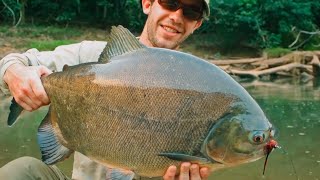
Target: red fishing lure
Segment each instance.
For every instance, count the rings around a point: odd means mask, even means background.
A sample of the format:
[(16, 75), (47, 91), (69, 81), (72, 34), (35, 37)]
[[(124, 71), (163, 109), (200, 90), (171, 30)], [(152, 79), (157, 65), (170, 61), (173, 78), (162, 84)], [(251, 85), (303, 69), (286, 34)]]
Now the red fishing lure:
[(273, 149), (277, 148), (281, 148), (278, 146), (278, 144), (275, 140), (271, 139), (266, 145), (264, 149), (265, 149), (266, 157), (264, 164), (263, 172), (263, 176), (264, 175), (267, 162), (269, 154), (271, 153)]

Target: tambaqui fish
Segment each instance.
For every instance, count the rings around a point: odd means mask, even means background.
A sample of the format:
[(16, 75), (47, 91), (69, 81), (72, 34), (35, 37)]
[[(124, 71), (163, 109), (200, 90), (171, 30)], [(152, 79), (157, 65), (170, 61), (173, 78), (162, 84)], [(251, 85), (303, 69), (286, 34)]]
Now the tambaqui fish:
[[(266, 154), (264, 146), (272, 139), (273, 130), (272, 126), (259, 106), (243, 87), (227, 74), (216, 66), (204, 60), (189, 54), (167, 49), (145, 47), (126, 29), (122, 27), (113, 27), (110, 40), (99, 58), (99, 62), (79, 65), (65, 68), (62, 72), (56, 72), (42, 78), (43, 85), (51, 101), (49, 112), (39, 127), (38, 138), (43, 161), (48, 164), (53, 164), (66, 158), (74, 151), (80, 152), (93, 160), (108, 166), (130, 170), (141, 176), (151, 177), (162, 176), (170, 165), (178, 165), (183, 161), (198, 163), (202, 166), (208, 166), (213, 170), (237, 165), (258, 160)], [(16, 120), (14, 114), (9, 120), (10, 125)]]

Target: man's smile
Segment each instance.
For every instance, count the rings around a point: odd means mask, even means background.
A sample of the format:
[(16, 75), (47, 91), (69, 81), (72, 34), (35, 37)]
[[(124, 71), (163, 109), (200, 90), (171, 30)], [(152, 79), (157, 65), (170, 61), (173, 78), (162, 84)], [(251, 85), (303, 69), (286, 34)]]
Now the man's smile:
[(171, 26), (163, 25), (160, 26), (167, 32), (172, 33), (182, 33), (180, 31), (175, 28)]

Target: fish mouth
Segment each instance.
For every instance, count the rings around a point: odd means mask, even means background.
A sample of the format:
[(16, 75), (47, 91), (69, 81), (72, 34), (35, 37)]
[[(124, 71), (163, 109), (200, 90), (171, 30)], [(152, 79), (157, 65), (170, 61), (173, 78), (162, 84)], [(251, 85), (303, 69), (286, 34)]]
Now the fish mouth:
[[(213, 153), (211, 150), (210, 158), (214, 160), (216, 162), (230, 166), (240, 164), (251, 162), (258, 160), (264, 157), (265, 156), (265, 152), (263, 148), (263, 145), (261, 145), (261, 148), (257, 148), (251, 149), (252, 145), (248, 144), (245, 149), (242, 143), (242, 148), (238, 148), (231, 145), (230, 144), (223, 148), (217, 149)], [(259, 149), (261, 150), (256, 150)]]

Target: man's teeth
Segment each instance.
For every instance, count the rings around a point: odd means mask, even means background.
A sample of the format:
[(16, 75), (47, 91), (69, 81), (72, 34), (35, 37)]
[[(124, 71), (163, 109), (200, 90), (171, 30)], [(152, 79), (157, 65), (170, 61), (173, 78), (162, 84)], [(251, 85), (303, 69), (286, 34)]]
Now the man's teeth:
[(179, 32), (169, 27), (165, 26), (162, 27), (166, 30), (166, 31), (174, 33), (178, 33)]

